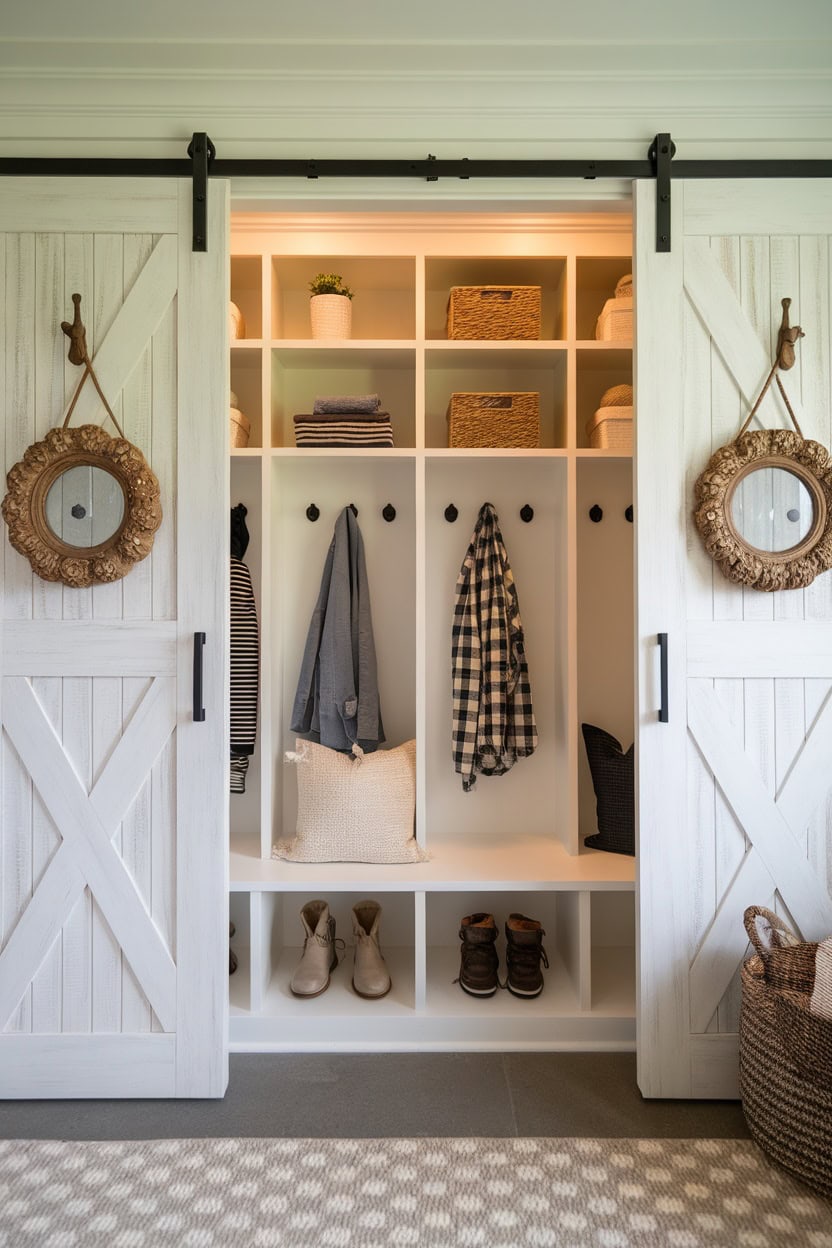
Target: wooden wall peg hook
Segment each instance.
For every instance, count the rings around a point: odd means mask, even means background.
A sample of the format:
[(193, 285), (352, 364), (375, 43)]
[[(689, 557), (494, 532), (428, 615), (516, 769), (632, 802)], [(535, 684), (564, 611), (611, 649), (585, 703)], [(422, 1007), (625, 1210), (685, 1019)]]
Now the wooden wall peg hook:
[(778, 333), (776, 361), (778, 369), (787, 371), (793, 367), (796, 358), (794, 348), (794, 344), (805, 335), (800, 326), (790, 326), (789, 317), (790, 298), (782, 298), (781, 305), (783, 310), (781, 323)]
[(80, 314), (81, 294), (73, 293), (72, 298), (74, 306), (74, 315), (72, 323), (61, 321), (61, 329), (70, 339), (68, 358), (71, 363), (78, 365), (86, 363), (88, 358), (85, 330)]

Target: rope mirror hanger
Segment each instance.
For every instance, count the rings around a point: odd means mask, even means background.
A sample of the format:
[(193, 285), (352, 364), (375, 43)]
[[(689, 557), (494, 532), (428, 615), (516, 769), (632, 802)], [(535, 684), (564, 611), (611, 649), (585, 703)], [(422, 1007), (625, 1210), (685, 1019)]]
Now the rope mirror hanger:
[[(31, 445), (7, 475), (8, 491), (1, 507), (12, 546), (29, 561), (34, 572), (42, 579), (76, 587), (119, 580), (150, 553), (162, 516), (159, 484), (140, 450), (126, 439), (99, 383), (87, 349), (85, 329), (80, 316), (81, 294), (73, 294), (74, 321), (61, 323), (61, 330), (70, 338), (69, 362), (85, 367), (61, 425), (48, 431), (44, 439)], [(120, 436), (112, 438), (100, 426), (89, 424), (70, 429), (69, 422), (88, 376)]]
[[(767, 592), (803, 588), (832, 566), (832, 458), (825, 446), (804, 437), (779, 374), (795, 365), (795, 344), (805, 336), (801, 327), (789, 325), (790, 298), (784, 298), (775, 359), (758, 397), (734, 440), (715, 451), (695, 485), (696, 508), (693, 517), (707, 550), (727, 580)], [(773, 381), (779, 390), (794, 428), (747, 431)]]

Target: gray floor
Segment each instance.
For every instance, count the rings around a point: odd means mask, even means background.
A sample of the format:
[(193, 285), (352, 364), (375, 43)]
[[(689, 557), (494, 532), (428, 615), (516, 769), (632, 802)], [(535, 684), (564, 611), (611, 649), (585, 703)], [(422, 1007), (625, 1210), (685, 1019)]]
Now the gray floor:
[(232, 1055), (229, 1090), (223, 1101), (142, 1101), (0, 1102), (0, 1137), (95, 1140), (259, 1136), (263, 1137), (578, 1136), (601, 1138), (743, 1138), (749, 1134), (737, 1102), (645, 1101), (637, 1090), (634, 1054), (542, 1053), (470, 1054)]

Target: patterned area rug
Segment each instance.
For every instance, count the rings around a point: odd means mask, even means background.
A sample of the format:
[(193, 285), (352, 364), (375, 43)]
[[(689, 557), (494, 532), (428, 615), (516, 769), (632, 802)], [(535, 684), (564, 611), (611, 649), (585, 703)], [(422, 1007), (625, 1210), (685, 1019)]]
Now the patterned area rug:
[(0, 1244), (5, 1248), (83, 1248), (100, 1245), (115, 1248), (382, 1248), (405, 1245), (480, 1248), (832, 1248), (832, 1207), (772, 1165), (750, 1140), (457, 1139), (384, 1140), (225, 1139), (119, 1142), (0, 1141)]

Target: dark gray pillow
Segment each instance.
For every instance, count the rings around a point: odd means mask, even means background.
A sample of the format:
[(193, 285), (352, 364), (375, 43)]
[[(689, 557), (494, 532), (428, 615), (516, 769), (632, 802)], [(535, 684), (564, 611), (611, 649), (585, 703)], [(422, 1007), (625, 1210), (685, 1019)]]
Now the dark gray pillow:
[(634, 744), (624, 753), (620, 744), (612, 735), (596, 726), (584, 723), (582, 730), (596, 797), (598, 833), (586, 838), (585, 844), (590, 847), (623, 854), (635, 855), (634, 753)]

